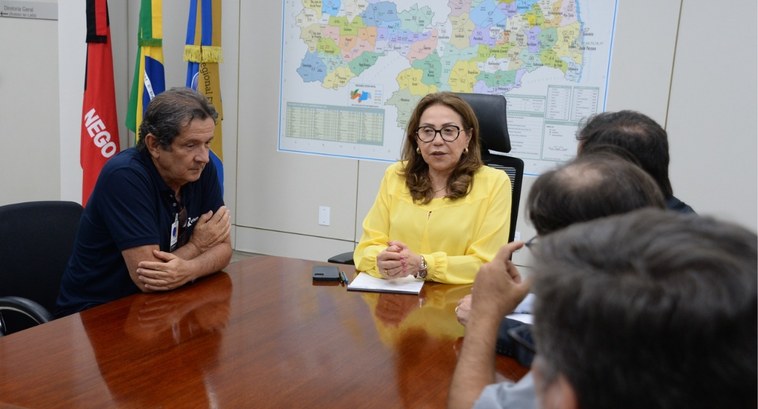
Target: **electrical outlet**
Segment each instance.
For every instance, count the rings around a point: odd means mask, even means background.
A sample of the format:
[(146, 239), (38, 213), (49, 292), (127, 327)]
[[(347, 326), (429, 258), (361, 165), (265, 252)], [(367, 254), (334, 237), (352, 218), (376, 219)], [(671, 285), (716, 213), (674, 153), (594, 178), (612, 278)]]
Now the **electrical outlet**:
[(318, 224), (324, 226), (329, 226), (330, 224), (330, 207), (326, 206), (319, 206), (318, 219)]

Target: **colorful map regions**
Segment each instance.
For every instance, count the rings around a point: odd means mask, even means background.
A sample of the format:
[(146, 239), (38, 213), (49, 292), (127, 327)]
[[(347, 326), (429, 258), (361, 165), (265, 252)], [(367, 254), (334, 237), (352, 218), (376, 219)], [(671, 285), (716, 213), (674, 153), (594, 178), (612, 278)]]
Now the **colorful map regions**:
[(432, 92), (447, 91), (505, 95), (507, 102), (507, 118), (512, 155), (524, 159), (526, 174), (536, 174), (572, 157), (576, 149), (575, 133), (581, 119), (604, 109), (609, 74), (618, 0), (283, 0), (283, 15), (279, 150), (383, 161), (398, 160), (405, 138), (405, 128), (413, 109), (421, 97)]
[(368, 100), (372, 97), (370, 92), (357, 89), (354, 90), (350, 92), (350, 98), (358, 102), (363, 102)]
[(578, 82), (582, 76), (584, 41), (582, 23), (577, 0), (452, 0), (445, 12), (416, 4), (399, 11), (396, 2), (377, 0), (354, 0), (328, 1), (302, 0), (302, 9), (296, 18), (301, 40), (308, 46), (297, 71), (304, 82), (315, 82), (326, 89), (337, 89), (351, 85), (350, 81), (391, 55), (400, 55), (408, 65), (396, 74), (397, 91), (389, 98), (388, 103), (397, 106), (400, 112), (406, 112), (422, 95), (439, 90), (504, 94), (521, 86), (523, 77), (533, 71), (548, 69), (558, 71), (566, 80)]

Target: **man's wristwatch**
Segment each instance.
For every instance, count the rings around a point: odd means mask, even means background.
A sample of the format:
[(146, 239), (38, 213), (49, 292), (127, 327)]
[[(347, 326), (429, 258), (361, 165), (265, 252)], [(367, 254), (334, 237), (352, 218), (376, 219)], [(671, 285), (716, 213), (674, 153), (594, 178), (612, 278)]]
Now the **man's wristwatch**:
[(416, 273), (415, 277), (421, 279), (425, 279), (427, 276), (427, 264), (424, 257), (420, 255), (421, 259), (421, 263), (419, 271)]

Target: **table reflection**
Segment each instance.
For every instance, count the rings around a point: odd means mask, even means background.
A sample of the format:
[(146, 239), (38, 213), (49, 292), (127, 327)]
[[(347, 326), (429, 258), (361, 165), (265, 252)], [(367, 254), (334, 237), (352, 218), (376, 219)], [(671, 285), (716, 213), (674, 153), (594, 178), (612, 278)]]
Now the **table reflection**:
[(395, 346), (404, 333), (412, 329), (420, 329), (433, 339), (456, 339), (463, 336), (465, 328), (456, 320), (454, 310), (460, 298), (470, 293), (472, 285), (450, 285), (435, 283), (426, 283), (421, 293), (416, 295), (383, 293), (362, 293), (362, 298), (371, 309), (377, 330), (383, 343), (388, 346)]
[(135, 339), (145, 342), (157, 341), (161, 343), (168, 342), (179, 344), (194, 337), (220, 332), (227, 324), (230, 312), (231, 281), (227, 273), (219, 273), (224, 277), (220, 282), (213, 286), (213, 291), (204, 291), (200, 297), (190, 292), (175, 292), (157, 296), (150, 294), (144, 294), (135, 298), (130, 307), (129, 312), (124, 324), (124, 332)]
[(395, 374), (396, 386), (404, 407), (425, 408), (436, 408), (444, 406), (447, 396), (430, 395), (419, 399), (419, 394), (425, 393), (418, 390), (419, 377), (424, 377), (424, 383), (431, 382), (444, 385), (445, 392), (449, 387), (449, 373), (436, 372), (430, 369), (425, 357), (433, 353), (439, 367), (454, 368), (457, 359), (456, 342), (464, 333), (464, 327), (456, 321), (454, 309), (459, 299), (471, 291), (471, 285), (449, 285), (427, 282), (419, 295), (380, 293), (362, 293), (363, 299), (371, 308), (376, 328), (382, 342), (395, 351)]
[[(122, 330), (104, 333), (96, 323), (88, 320), (95, 315), (82, 314), (82, 322), (93, 347), (99, 370), (111, 393), (113, 400), (121, 407), (174, 407), (179, 395), (184, 402), (191, 401), (197, 403), (196, 407), (214, 407), (214, 386), (205, 376), (208, 371), (217, 366), (218, 353), (229, 318), (232, 287), (231, 278), (225, 273), (219, 273), (206, 279), (201, 291), (186, 291), (182, 289), (160, 294), (140, 294), (134, 297), (121, 326)], [(175, 376), (165, 377), (154, 376), (155, 366), (169, 364)], [(202, 348), (203, 354), (193, 353), (197, 348)], [(119, 356), (115, 356), (114, 351), (118, 351)]]

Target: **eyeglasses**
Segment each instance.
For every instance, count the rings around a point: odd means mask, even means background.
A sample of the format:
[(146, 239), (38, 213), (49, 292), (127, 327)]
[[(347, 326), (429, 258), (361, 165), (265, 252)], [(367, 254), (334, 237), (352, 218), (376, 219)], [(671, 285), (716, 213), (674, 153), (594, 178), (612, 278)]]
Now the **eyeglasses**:
[(436, 129), (430, 126), (422, 126), (417, 129), (416, 134), (419, 140), (426, 143), (432, 142), (438, 132), (442, 139), (447, 142), (453, 142), (459, 137), (461, 130), (457, 125), (445, 125), (440, 129)]
[(535, 235), (524, 243), (524, 246), (533, 251), (535, 250), (538, 244), (538, 235)]

